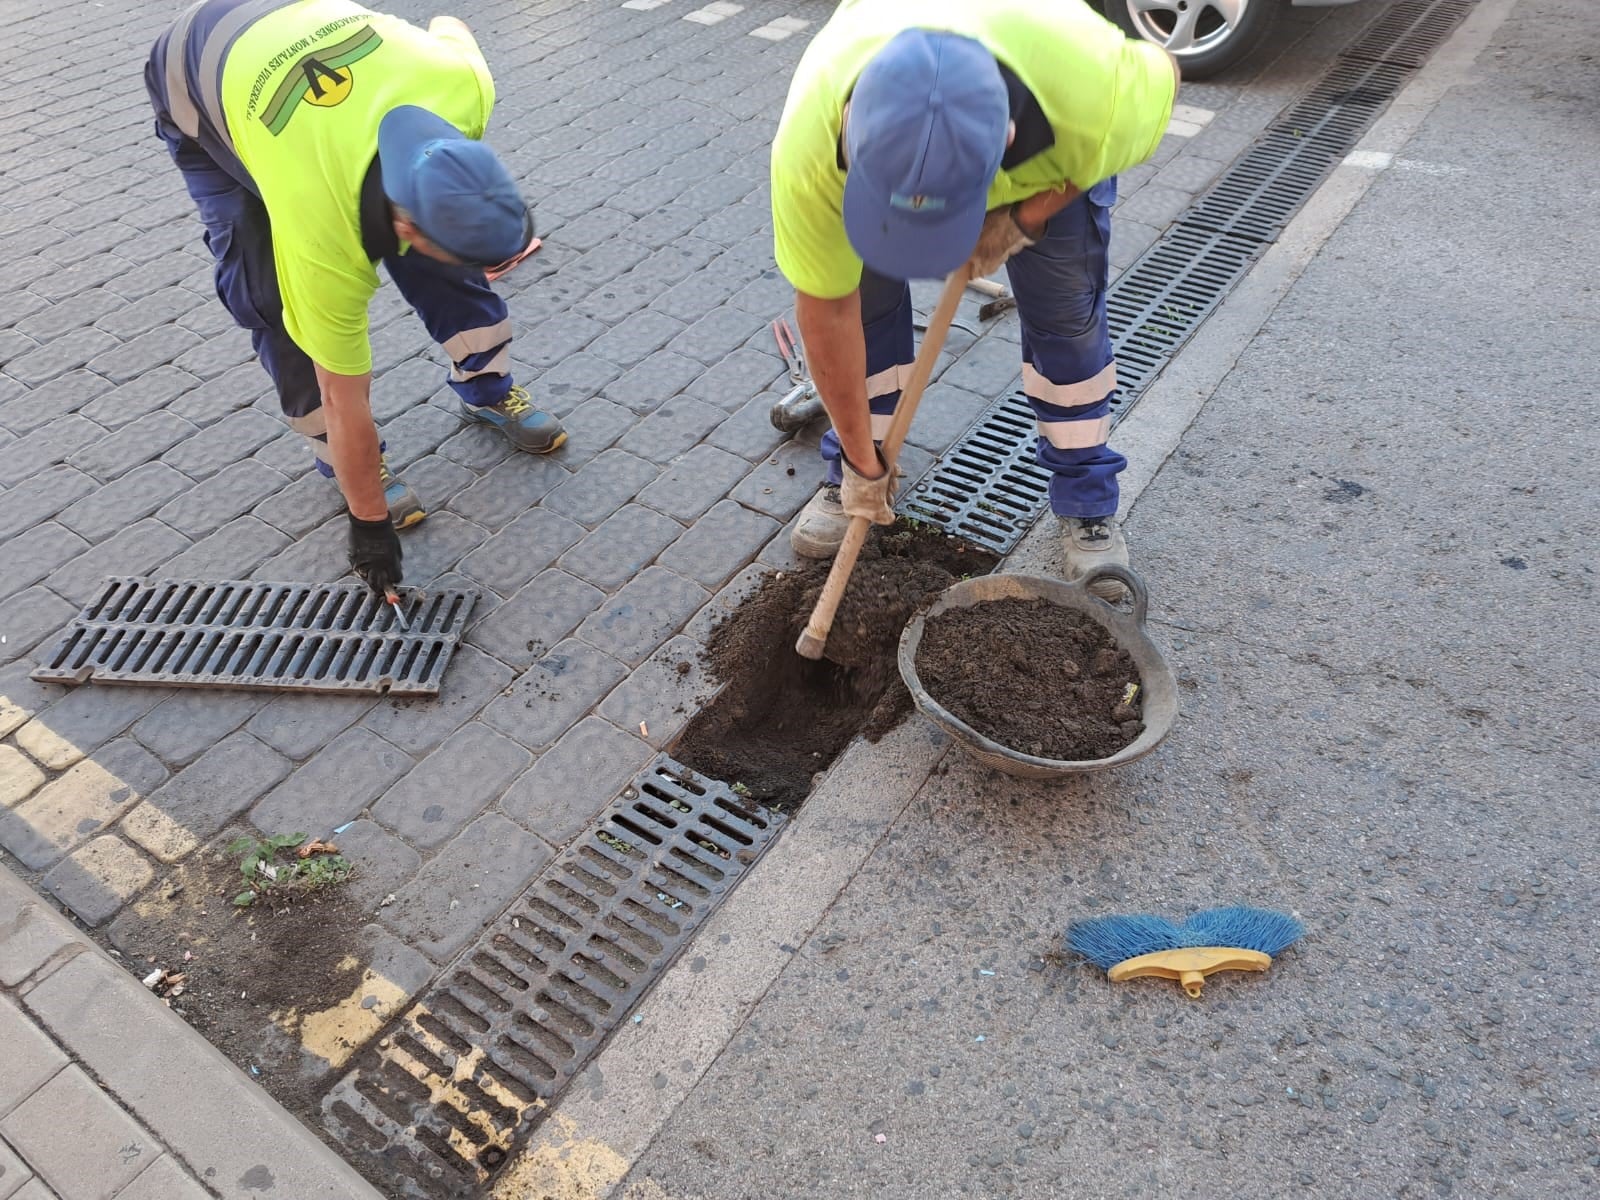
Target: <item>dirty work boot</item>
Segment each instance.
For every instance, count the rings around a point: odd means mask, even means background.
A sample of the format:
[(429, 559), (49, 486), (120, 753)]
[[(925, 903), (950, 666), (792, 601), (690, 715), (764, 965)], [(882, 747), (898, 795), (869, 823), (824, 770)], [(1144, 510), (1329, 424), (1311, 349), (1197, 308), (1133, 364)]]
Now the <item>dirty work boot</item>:
[[(417, 494), (391, 471), (385, 455), (380, 455), (380, 478), (383, 484), (385, 498), (391, 520), (396, 531), (414, 526), (426, 518), (427, 513)], [(318, 458), (315, 462), (316, 469), (323, 477), (332, 480), (336, 478), (331, 465)]]
[(838, 550), (849, 526), (849, 519), (842, 508), (839, 485), (825, 483), (805, 506), (791, 532), (791, 546), (795, 553), (806, 558), (826, 560), (833, 557)]
[[(1109, 564), (1128, 566), (1128, 550), (1118, 519), (1115, 515), (1097, 518), (1060, 517), (1066, 561), (1065, 580), (1071, 582), (1085, 575), (1098, 566)], [(1122, 598), (1127, 588), (1119, 581), (1107, 577), (1092, 584), (1088, 590), (1098, 597), (1113, 602)]]
[(472, 405), (463, 400), (460, 405), (462, 416), (469, 421), (488, 425), (500, 431), (517, 449), (537, 454), (551, 453), (565, 443), (567, 435), (558, 418), (533, 407), (529, 393), (520, 386), (513, 386), (505, 398), (496, 405)]

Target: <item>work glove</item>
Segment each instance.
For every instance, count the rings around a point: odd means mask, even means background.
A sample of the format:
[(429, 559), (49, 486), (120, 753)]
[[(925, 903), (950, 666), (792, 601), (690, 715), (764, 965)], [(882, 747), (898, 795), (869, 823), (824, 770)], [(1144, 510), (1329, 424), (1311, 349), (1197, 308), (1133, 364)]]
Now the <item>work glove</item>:
[(354, 573), (376, 593), (386, 596), (397, 588), (402, 578), (402, 549), (391, 519), (387, 517), (377, 521), (365, 521), (350, 515), (349, 560)]
[(990, 275), (1014, 254), (1035, 244), (1036, 240), (1021, 228), (1016, 216), (1016, 204), (987, 213), (977, 245), (969, 260), (971, 279)]
[(842, 458), (841, 506), (848, 517), (863, 517), (876, 524), (889, 525), (895, 520), (892, 504), (894, 487), (899, 471), (891, 472), (884, 463), (881, 453), (875, 449), (875, 457), (881, 473), (880, 478), (870, 479), (857, 472), (847, 458)]

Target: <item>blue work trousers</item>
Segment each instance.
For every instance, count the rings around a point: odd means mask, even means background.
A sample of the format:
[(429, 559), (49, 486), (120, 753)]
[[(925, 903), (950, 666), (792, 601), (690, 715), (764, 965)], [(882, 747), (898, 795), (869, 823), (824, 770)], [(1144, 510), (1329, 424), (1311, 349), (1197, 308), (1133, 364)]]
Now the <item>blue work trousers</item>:
[[(156, 41), (146, 71), (146, 85), (155, 114), (155, 128), (181, 173), (204, 226), (203, 240), (215, 261), (214, 279), (217, 296), (237, 324), (250, 332), (257, 356), (274, 383), (282, 409), (291, 426), (311, 439), (320, 467), (332, 470), (326, 454), (326, 423), (313, 362), (284, 329), (282, 302), (274, 263), (272, 225), (256, 184), (202, 111), (199, 136), (185, 135), (171, 115), (167, 92), (170, 30)], [(511, 336), (506, 304), (490, 287), (482, 271), (438, 262), (418, 253), (391, 253), (381, 259), (392, 280), (454, 364), (447, 380), (464, 401), (477, 406), (502, 402), (511, 387), (508, 346)], [(196, 48), (221, 16), (239, 6), (238, 0), (211, 0), (191, 27), (187, 38), (188, 85), (193, 88)]]
[[(1051, 474), (1049, 495), (1052, 512), (1062, 516), (1093, 518), (1114, 515), (1119, 500), (1117, 477), (1127, 460), (1106, 445), (1115, 390), (1114, 358), (1107, 325), (1108, 247), (1115, 182), (1113, 178), (1077, 198), (1050, 220), (1041, 241), (1012, 257), (1006, 265), (1022, 328), (1021, 349), (1023, 385), (1038, 424), (1035, 460)], [(907, 284), (867, 271), (862, 274), (861, 298), (869, 398), (875, 437), (882, 438), (914, 359), (913, 313)], [(832, 483), (841, 478), (838, 438), (829, 429), (820, 446)]]

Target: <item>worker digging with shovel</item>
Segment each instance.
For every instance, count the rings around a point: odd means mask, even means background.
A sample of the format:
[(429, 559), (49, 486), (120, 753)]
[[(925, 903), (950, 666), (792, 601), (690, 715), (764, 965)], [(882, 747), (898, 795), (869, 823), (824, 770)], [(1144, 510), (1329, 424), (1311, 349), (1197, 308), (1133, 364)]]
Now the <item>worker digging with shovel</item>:
[[(1050, 506), (1061, 522), (1068, 581), (1109, 563), (1127, 566), (1127, 547), (1117, 519), (1118, 477), (1127, 460), (1107, 446), (1116, 372), (1107, 325), (1108, 246), (1116, 173), (1149, 158), (1166, 130), (1178, 84), (1177, 63), (1158, 47), (1124, 35), (1079, 0), (844, 0), (807, 49), (795, 73), (771, 155), (772, 204), (777, 264), (796, 291), (795, 310), (813, 379), (832, 423), (820, 447), (828, 476), (791, 531), (792, 546), (803, 557), (830, 558), (839, 550), (852, 516), (892, 524), (893, 480), (878, 450), (913, 364), (913, 315), (907, 279), (941, 277), (964, 267), (978, 277), (1006, 266), (1020, 317), (1023, 384), (1038, 422), (1037, 461), (1051, 473)], [(1090, 586), (1108, 600), (1121, 596), (1123, 584), (1108, 577)]]
[(200, 212), (219, 297), (237, 324), (248, 330), (290, 425), (307, 438), (319, 473), (338, 481), (349, 510), (351, 567), (375, 590), (392, 596), (402, 577), (402, 551), (396, 533), (427, 516), (421, 498), (389, 471), (370, 406), (372, 360), (367, 315), (380, 263), (454, 365), (449, 375), (463, 419), (500, 431), (518, 450), (547, 454), (566, 440), (559, 420), (537, 409), (509, 374), (507, 306), (489, 284), (537, 249), (531, 213), (503, 162), (481, 140), (495, 99), (494, 83), (468, 26), (451, 17), (436, 17), (425, 30), (343, 0), (200, 0), (155, 42), (145, 73), (157, 127)]

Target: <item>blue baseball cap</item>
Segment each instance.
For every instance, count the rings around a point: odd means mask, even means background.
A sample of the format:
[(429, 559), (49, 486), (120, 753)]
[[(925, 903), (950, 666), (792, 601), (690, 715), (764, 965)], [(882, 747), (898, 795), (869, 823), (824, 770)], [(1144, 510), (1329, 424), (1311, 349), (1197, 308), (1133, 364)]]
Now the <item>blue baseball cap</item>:
[(943, 277), (966, 261), (975, 247), (986, 212), (988, 191), (1005, 152), (1010, 117), (1008, 92), (995, 58), (980, 42), (960, 35), (911, 28), (896, 35), (867, 63), (851, 95), (845, 133), (847, 172), (843, 202), (844, 223), (851, 245), (866, 265), (879, 274), (898, 279)]
[(379, 123), (378, 142), (384, 192), (392, 203), (404, 209), (431, 241), (469, 265), (487, 266), (502, 263), (524, 250), (534, 235), (532, 215), (507, 169), (490, 147), (461, 133), (454, 125), (424, 108), (403, 105), (388, 112)]

